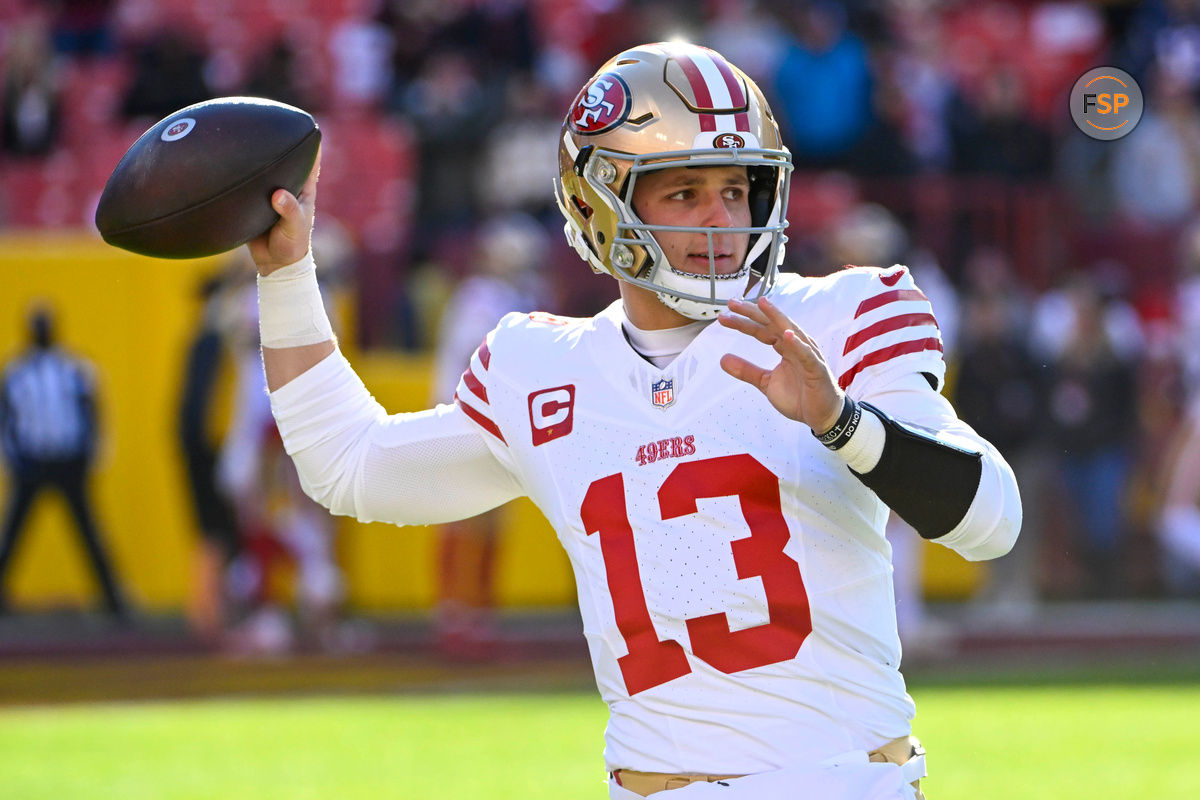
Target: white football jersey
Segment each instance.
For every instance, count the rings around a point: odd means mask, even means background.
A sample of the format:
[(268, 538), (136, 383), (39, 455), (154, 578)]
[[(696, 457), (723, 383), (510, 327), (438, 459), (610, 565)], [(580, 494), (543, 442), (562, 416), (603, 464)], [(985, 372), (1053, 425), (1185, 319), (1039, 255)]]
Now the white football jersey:
[[(889, 511), (806, 426), (779, 415), (760, 392), (722, 371), (719, 357), (731, 352), (768, 368), (780, 361), (773, 349), (718, 324), (709, 325), (668, 367), (657, 369), (632, 350), (622, 333), (623, 310), (619, 301), (592, 319), (569, 319), (540, 314), (510, 314), (487, 336), (459, 385), (455, 402), (484, 430), (491, 449), (551, 522), (573, 565), (584, 626), (600, 692), (612, 711), (605, 742), (609, 769), (743, 775), (873, 747), (909, 732), (914, 709), (901, 676), (888, 543), (883, 532)], [(888, 269), (849, 268), (822, 279), (783, 274), (769, 296), (819, 345), (835, 377), (853, 398), (871, 400), (901, 376), (927, 372), (939, 385), (944, 375), (939, 332), (929, 304), (903, 266)]]

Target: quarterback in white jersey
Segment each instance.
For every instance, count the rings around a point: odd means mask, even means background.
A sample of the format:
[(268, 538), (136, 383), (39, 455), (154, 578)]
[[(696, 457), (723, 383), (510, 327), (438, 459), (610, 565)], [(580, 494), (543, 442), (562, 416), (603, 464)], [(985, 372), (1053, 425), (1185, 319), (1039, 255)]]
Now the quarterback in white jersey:
[(306, 242), (315, 194), (316, 172), (298, 197), (276, 192), (282, 222), (250, 246), (259, 266), (263, 351), (275, 418), (308, 492), (336, 513), (412, 525), (462, 518), (526, 494), (541, 508), (570, 556), (597, 683), (610, 711), (605, 750), (611, 798), (634, 798), (669, 790), (741, 800), (812, 796), (866, 800), (919, 797), (925, 754), (910, 733), (914, 710), (902, 677), (885, 521), (892, 509), (923, 535), (976, 560), (1004, 555), (1016, 539), (1021, 513), (1013, 473), (995, 449), (964, 424), (937, 391), (944, 376), (940, 337), (930, 304), (903, 266), (846, 268), (822, 279), (779, 274), (791, 163), (765, 101), (752, 81), (711, 49), (661, 43), (627, 50), (603, 66), (579, 94), (564, 123), (557, 193), (569, 240), (591, 266), (620, 280), (621, 299), (592, 319), (568, 319), (545, 314), (510, 314), (485, 338), (463, 375), (453, 405), (391, 417), (371, 398), (333, 343), (315, 287)]

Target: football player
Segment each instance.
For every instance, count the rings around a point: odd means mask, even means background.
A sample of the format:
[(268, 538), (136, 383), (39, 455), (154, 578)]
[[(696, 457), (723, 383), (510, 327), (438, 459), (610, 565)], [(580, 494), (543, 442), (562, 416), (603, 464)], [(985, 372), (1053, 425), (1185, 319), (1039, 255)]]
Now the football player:
[(557, 193), (569, 242), (594, 270), (618, 278), (621, 298), (592, 319), (569, 319), (541, 313), (507, 315), (473, 354), (452, 404), (391, 417), (374, 401), (336, 347), (324, 314), (308, 249), (317, 175), (295, 197), (280, 189), (273, 198), (282, 221), (250, 247), (260, 270), (261, 337), (273, 409), (286, 444), (311, 495), (336, 513), (408, 525), (464, 518), (527, 494), (550, 520), (570, 558), (598, 687), (610, 709), (605, 751), (610, 798), (636, 798), (676, 789), (680, 798), (918, 798), (925, 757), (910, 728), (915, 711), (902, 677), (885, 522), (891, 508), (921, 534), (972, 559), (995, 558), (1012, 548), (1022, 511), (1012, 471), (993, 447), (961, 421), (937, 391), (944, 377), (940, 335), (931, 307), (905, 267), (851, 267), (819, 279), (780, 274), (791, 163), (770, 110), (756, 84), (716, 52), (688, 44), (652, 44), (622, 52), (599, 69), (569, 109), (562, 132)]

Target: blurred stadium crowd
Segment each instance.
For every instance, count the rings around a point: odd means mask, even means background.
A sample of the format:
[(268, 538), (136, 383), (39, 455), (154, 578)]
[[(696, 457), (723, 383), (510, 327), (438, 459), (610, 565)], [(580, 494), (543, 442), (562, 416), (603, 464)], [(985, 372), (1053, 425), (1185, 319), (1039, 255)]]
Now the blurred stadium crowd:
[[(311, 110), (326, 132), (320, 226), (341, 232), (343, 271), (355, 287), (359, 344), (421, 351), (434, 346), (440, 311), (479, 258), (478, 233), (508, 221), (521, 229), (553, 311), (592, 314), (616, 297), (610, 282), (594, 279), (562, 240), (551, 191), (562, 112), (595, 67), (627, 45), (681, 37), (713, 47), (744, 68), (767, 91), (797, 165), (790, 202), (787, 270), (820, 275), (846, 264), (909, 264), (938, 312), (952, 374), (949, 390), (963, 416), (1004, 451), (1020, 475), (1028, 518), (1018, 554), (999, 562), (986, 596), (1019, 614), (1038, 598), (1162, 596), (1200, 591), (1200, 529), (1194, 507), (1200, 475), (1179, 454), (1200, 417), (1200, 44), (1200, 1), (1113, 2), (696, 0), (0, 0), (0, 55), (3, 65), (0, 229), (87, 227), (103, 181), (125, 148), (155, 120), (189, 103), (230, 93), (267, 96)], [(1146, 114), (1132, 134), (1116, 142), (1095, 142), (1073, 127), (1066, 92), (1087, 68), (1108, 64), (1130, 71), (1146, 95)]]

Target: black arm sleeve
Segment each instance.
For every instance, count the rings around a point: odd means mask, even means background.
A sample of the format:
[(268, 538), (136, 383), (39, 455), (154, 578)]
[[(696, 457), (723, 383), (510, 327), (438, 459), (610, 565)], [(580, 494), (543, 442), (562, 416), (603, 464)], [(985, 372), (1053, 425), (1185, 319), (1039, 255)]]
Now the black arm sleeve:
[(883, 421), (886, 437), (880, 461), (869, 473), (853, 473), (900, 517), (926, 539), (934, 539), (952, 531), (964, 518), (976, 495), (982, 474), (982, 453), (966, 450), (936, 439), (932, 435), (899, 423), (869, 403), (860, 403)]

